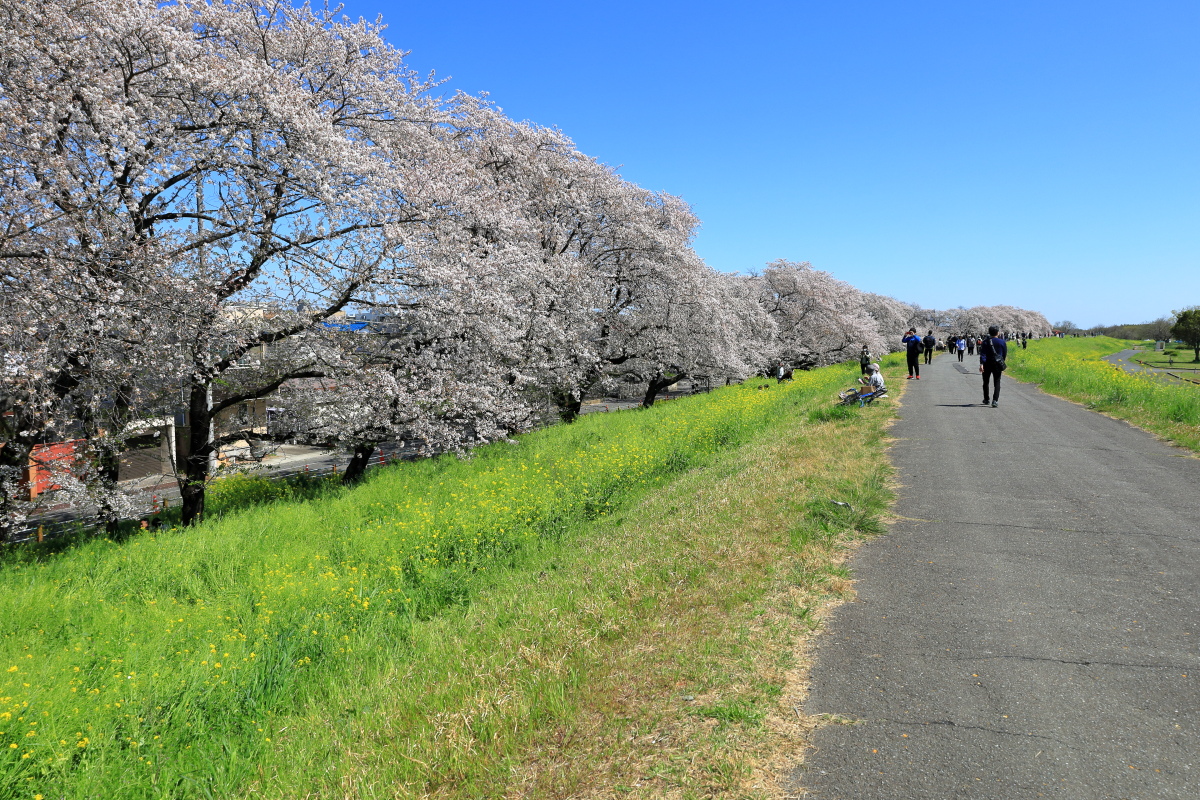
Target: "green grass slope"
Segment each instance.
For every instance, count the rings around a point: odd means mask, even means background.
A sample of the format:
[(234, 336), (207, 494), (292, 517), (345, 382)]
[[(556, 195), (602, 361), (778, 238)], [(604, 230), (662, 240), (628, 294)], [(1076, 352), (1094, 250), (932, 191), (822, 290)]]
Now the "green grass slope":
[(1131, 373), (1102, 360), (1102, 356), (1118, 352), (1140, 343), (1100, 337), (1045, 339), (1031, 342), (1028, 349), (1010, 348), (1010, 373), (1019, 380), (1037, 383), (1045, 391), (1085, 405), (1095, 410), (1123, 419), (1193, 451), (1200, 450), (1200, 386), (1168, 383), (1152, 375)]
[[(618, 596), (580, 597), (575, 589), (555, 598), (562, 610), (537, 603), (540, 581), (590, 537), (611, 535), (615, 517), (698, 470), (718, 481), (724, 460), (786, 427), (859, 424), (821, 411), (858, 370), (840, 366), (798, 375), (794, 384), (750, 383), (636, 412), (597, 415), (476, 451), (468, 460), (448, 457), (377, 470), (362, 487), (307, 501), (285, 499), (248, 508), (189, 530), (136, 536), (122, 542), (95, 540), (57, 551), (26, 547), (6, 553), (0, 575), (0, 785), (4, 796), (86, 797), (391, 796), (436, 793), (471, 796), (506, 785), (526, 750), (580, 706), (573, 698), (584, 673), (564, 671), (565, 656), (510, 642), (505, 631), (555, 625), (557, 613), (583, 614), (579, 635), (604, 640), (621, 631)], [(479, 697), (481, 672), (516, 675), (505, 696)], [(877, 473), (863, 518), (846, 524), (865, 529), (884, 501)], [(596, 567), (611, 571), (632, 558), (627, 551)], [(454, 721), (472, 707), (468, 731)], [(881, 454), (880, 436), (862, 440)], [(527, 614), (523, 598), (539, 609)]]

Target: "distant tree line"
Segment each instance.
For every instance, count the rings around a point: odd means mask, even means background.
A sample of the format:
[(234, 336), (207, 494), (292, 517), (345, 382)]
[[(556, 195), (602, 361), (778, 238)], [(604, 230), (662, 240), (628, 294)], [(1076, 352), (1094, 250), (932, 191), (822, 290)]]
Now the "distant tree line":
[(1070, 321), (1062, 321), (1054, 323), (1054, 329), (1070, 335), (1100, 335), (1129, 340), (1178, 341), (1193, 349), (1196, 361), (1200, 361), (1200, 306), (1191, 306), (1148, 322), (1132, 324), (1106, 325), (1100, 324), (1085, 328), (1081, 328)]
[(1152, 321), (1143, 323), (1110, 325), (1100, 324), (1085, 328), (1081, 328), (1068, 321), (1056, 323), (1055, 328), (1069, 334), (1100, 335), (1123, 339), (1164, 341), (1171, 338), (1171, 328), (1175, 321), (1170, 317), (1161, 317)]

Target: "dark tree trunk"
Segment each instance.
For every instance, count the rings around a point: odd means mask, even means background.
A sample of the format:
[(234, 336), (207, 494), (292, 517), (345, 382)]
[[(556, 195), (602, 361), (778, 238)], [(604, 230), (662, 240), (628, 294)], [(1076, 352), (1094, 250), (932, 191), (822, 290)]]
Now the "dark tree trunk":
[(652, 407), (659, 393), (665, 389), (670, 384), (664, 384), (661, 380), (651, 379), (648, 383), (646, 391), (643, 398), (642, 407), (647, 408)]
[(651, 407), (654, 403), (658, 394), (685, 378), (685, 374), (681, 373), (672, 377), (668, 378), (659, 375), (649, 381), (642, 405), (642, 407), (647, 408)]
[[(16, 484), (22, 479), (16, 477), (27, 473), (33, 442), (14, 437), (5, 442), (0, 449), (0, 475), (11, 476), (14, 482), (13, 491), (0, 490), (0, 541), (8, 541), (16, 532), (16, 527), (9, 524), (10, 513), (18, 503)], [(12, 428), (16, 429), (17, 422)]]
[(562, 410), (562, 418), (564, 422), (574, 422), (581, 414), (582, 398), (568, 398)]
[[(120, 453), (111, 447), (106, 447), (97, 455), (96, 464), (98, 473), (102, 486), (116, 488), (119, 480), (120, 460)], [(105, 521), (105, 532), (110, 537), (115, 536), (119, 530), (119, 520), (111, 506), (107, 501), (102, 501), (100, 509), (100, 515)]]
[(215, 407), (212, 401), (211, 382), (195, 380), (189, 388), (189, 432), (186, 453), (181, 459), (180, 491), (182, 496), (181, 521), (184, 526), (194, 524), (202, 518), (205, 508), (205, 495), (206, 483), (210, 476), (210, 461), (217, 449), (219, 440), (215, 436), (212, 424), (216, 414), (246, 401), (264, 397), (275, 391), (287, 380), (294, 378), (325, 377), (324, 371), (306, 368), (276, 376), (271, 382), (258, 385), (254, 391), (224, 398)]
[[(560, 391), (555, 392), (553, 399), (560, 410), (560, 419), (567, 424), (573, 422), (581, 415), (582, 399), (585, 395), (602, 377), (602, 371), (593, 368), (584, 377), (577, 389), (577, 394)], [(625, 361), (626, 357), (608, 359), (609, 364), (619, 364)]]
[(351, 459), (346, 468), (342, 478), (342, 484), (347, 485), (355, 484), (360, 481), (364, 475), (370, 459), (375, 451), (375, 447), (371, 445), (356, 445)]
[(191, 386), (188, 417), (189, 429), (187, 451), (182, 461), (182, 473), (180, 483), (181, 501), (181, 525), (188, 526), (198, 523), (204, 515), (206, 485), (209, 475), (209, 464), (213, 449), (211, 422), (210, 399), (207, 385), (196, 383)]
[[(95, 464), (98, 480), (105, 491), (116, 491), (119, 483), (120, 463), (120, 451), (117, 444), (121, 439), (120, 432), (116, 437), (105, 442), (99, 427), (100, 420), (89, 420), (89, 428), (102, 444), (96, 451)], [(124, 429), (131, 404), (132, 387), (122, 386), (116, 390), (110, 425)], [(105, 530), (107, 535), (114, 536), (119, 532), (119, 520), (113, 506), (102, 494), (99, 509), (99, 517), (105, 521)]]
[(657, 395), (661, 390), (657, 381), (652, 378), (649, 382), (641, 404), (643, 408), (650, 408), (654, 404)]
[(565, 423), (572, 423), (579, 417), (582, 404), (582, 392), (580, 392), (579, 397), (564, 393), (560, 393), (555, 396), (554, 401), (558, 407), (561, 421)]

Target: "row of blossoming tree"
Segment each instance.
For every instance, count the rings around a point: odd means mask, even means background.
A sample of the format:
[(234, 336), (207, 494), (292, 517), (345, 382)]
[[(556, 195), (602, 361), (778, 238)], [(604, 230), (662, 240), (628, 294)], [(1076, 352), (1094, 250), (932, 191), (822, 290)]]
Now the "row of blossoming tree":
[[(639, 188), (577, 149), (561, 132), (511, 120), (479, 97), (440, 94), (436, 84), (412, 72), (375, 24), (348, 21), (327, 9), (258, 3), (138, 0), (0, 0), (0, 126), (0, 413), (0, 525), (10, 530), (27, 514), (20, 485), (36, 445), (69, 436), (85, 444), (59, 484), (112, 520), (128, 512), (117, 486), (119, 454), (138, 420), (183, 412), (189, 433), (177, 465), (185, 524), (201, 518), (219, 436), (212, 420), (239, 403), (284, 392), (296, 433), (353, 450), (352, 476), (380, 442), (407, 439), (435, 451), (467, 447), (529, 426), (547, 405), (573, 419), (584, 396), (618, 380), (643, 382), (647, 401), (680, 378), (737, 379), (783, 361), (801, 369), (852, 358), (864, 343), (875, 353), (893, 350), (903, 329), (947, 316), (856, 289), (803, 263), (775, 262), (753, 276), (723, 274), (706, 266), (690, 247), (698, 221), (681, 199)], [(968, 329), (996, 322), (1011, 330), (1049, 332), (1044, 317), (1017, 308), (959, 310)], [(367, 334), (346, 332), (345, 314), (373, 321)]]

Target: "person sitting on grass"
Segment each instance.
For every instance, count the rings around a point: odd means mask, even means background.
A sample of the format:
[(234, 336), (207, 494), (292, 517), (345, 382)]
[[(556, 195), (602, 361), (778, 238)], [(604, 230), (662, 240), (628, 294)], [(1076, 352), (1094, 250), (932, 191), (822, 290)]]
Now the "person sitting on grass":
[(859, 390), (861, 394), (868, 394), (873, 392), (886, 391), (886, 385), (884, 380), (880, 371), (880, 367), (878, 363), (870, 363), (866, 368), (868, 373), (867, 377), (860, 378), (859, 381), (864, 384), (863, 388)]

